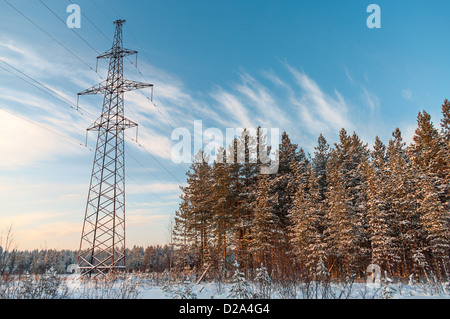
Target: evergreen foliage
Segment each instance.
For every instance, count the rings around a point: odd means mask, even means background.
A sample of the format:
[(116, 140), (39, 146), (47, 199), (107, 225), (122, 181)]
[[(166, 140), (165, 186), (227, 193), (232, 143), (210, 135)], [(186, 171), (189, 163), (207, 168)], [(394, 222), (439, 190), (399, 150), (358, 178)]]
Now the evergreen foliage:
[(188, 186), (183, 189), (182, 201), (175, 220), (178, 253), (191, 256), (198, 270), (208, 261), (220, 272), (232, 269), (231, 261), (237, 259), (245, 273), (254, 274), (262, 263), (274, 279), (301, 277), (316, 278), (318, 273), (345, 278), (363, 277), (368, 264), (377, 263), (388, 276), (424, 275), (423, 264), (438, 277), (448, 277), (449, 262), (450, 180), (450, 102), (446, 99), (442, 106), (442, 118), (439, 130), (431, 121), (431, 117), (425, 110), (417, 115), (418, 125), (411, 145), (407, 146), (399, 129), (395, 129), (387, 145), (377, 136), (371, 150), (354, 131), (351, 135), (343, 128), (339, 133), (339, 140), (331, 148), (323, 135), (319, 136), (312, 158), (293, 142), (286, 132), (282, 134), (277, 156), (279, 170), (274, 174), (261, 174), (265, 166), (259, 159), (260, 153), (269, 154), (266, 139), (260, 127), (252, 137), (247, 129), (222, 152), (213, 164), (193, 164), (188, 175)]

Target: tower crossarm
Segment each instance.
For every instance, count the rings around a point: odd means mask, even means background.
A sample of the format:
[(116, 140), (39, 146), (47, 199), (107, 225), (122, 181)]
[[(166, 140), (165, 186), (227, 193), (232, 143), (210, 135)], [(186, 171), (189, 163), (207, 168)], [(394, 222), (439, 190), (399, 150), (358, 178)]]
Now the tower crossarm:
[(112, 48), (110, 49), (104, 53), (98, 56), (97, 59), (102, 59), (117, 58), (121, 58), (132, 55), (136, 54), (139, 52), (125, 48), (118, 50), (116, 48)]
[(133, 81), (124, 79), (119, 85), (115, 85), (115, 83), (109, 83), (108, 81), (104, 81), (77, 94), (80, 95), (89, 95), (104, 94), (123, 93), (129, 91), (141, 89), (146, 88), (153, 87), (153, 84), (149, 84), (140, 82)]
[(101, 129), (110, 130), (122, 130), (122, 131), (129, 128), (138, 127), (138, 124), (132, 121), (127, 118), (119, 116), (117, 116), (118, 120), (116, 121), (115, 122), (115, 117), (111, 119), (108, 121), (106, 121), (101, 118), (100, 119), (96, 121), (88, 127), (87, 131), (100, 131)]

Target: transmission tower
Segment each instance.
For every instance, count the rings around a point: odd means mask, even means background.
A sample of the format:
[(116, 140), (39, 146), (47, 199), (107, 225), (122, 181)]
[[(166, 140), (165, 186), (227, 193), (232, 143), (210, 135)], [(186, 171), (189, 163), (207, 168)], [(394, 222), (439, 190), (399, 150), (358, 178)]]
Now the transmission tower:
[(126, 80), (123, 76), (123, 58), (137, 53), (138, 52), (123, 48), (123, 36), (122, 27), (126, 20), (114, 20), (115, 30), (112, 48), (96, 58), (98, 59), (110, 59), (107, 80), (77, 94), (78, 96), (100, 94), (104, 95), (102, 111), (101, 116), (86, 130), (98, 132), (97, 142), (84, 220), (78, 258), (78, 267), (83, 276), (94, 276), (103, 275), (109, 272), (125, 269), (125, 158), (124, 131), (129, 128), (137, 127), (137, 124), (124, 117), (124, 92), (153, 86), (154, 85)]

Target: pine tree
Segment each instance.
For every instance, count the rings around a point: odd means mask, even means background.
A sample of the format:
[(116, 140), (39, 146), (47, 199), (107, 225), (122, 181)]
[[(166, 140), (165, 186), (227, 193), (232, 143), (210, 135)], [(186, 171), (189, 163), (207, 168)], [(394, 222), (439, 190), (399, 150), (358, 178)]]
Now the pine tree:
[(421, 220), (426, 233), (427, 247), (426, 247), (431, 254), (433, 259), (433, 266), (438, 277), (448, 275), (450, 245), (449, 220), (449, 212), (442, 204), (438, 196), (438, 191), (435, 186), (429, 179), (425, 179), (421, 184), (422, 187), (421, 192), (423, 195), (422, 201), (419, 209), (422, 213)]
[(449, 102), (446, 98), (441, 108), (443, 117), (441, 121), (441, 123), (442, 135), (445, 142), (450, 142), (450, 100)]
[[(449, 231), (449, 212), (447, 208), (447, 200), (445, 190), (447, 188), (446, 177), (443, 171), (445, 160), (442, 155), (446, 152), (442, 150), (445, 146), (439, 133), (431, 121), (431, 117), (426, 111), (419, 113), (417, 119), (418, 125), (413, 138), (414, 141), (410, 149), (413, 167), (417, 175), (417, 189), (414, 195), (418, 206), (418, 210), (425, 233), (425, 248), (430, 260), (429, 264), (434, 266), (435, 270), (439, 276), (444, 274), (449, 265), (450, 240)], [(445, 128), (446, 117), (444, 113), (444, 132)], [(446, 107), (444, 102), (443, 110), (445, 114)]]
[(330, 147), (325, 138), (321, 133), (318, 139), (318, 143), (315, 149), (314, 156), (312, 160), (313, 169), (316, 174), (318, 181), (319, 193), (321, 200), (325, 200), (325, 194), (327, 190), (328, 183), (327, 182), (327, 165), (331, 152)]
[(323, 228), (324, 220), (323, 208), (319, 190), (319, 181), (312, 169), (311, 165), (308, 165), (308, 171), (304, 173), (304, 178), (306, 179), (306, 183), (300, 186), (296, 194), (293, 207), (290, 212), (290, 216), (292, 223), (292, 246), (298, 262), (305, 275), (314, 275), (319, 260), (325, 259), (325, 252)]
[(177, 288), (179, 289), (177, 289), (172, 292), (172, 298), (175, 299), (197, 299), (197, 295), (193, 290), (193, 285), (190, 279), (189, 278), (185, 278), (182, 282)]
[(242, 177), (242, 171), (245, 163), (240, 162), (244, 157), (245, 152), (244, 151), (239, 144), (239, 138), (234, 138), (232, 142), (228, 147), (227, 158), (228, 168), (228, 172), (231, 182), (229, 186), (229, 190), (230, 194), (234, 200), (234, 205), (228, 208), (231, 210), (233, 218), (231, 224), (234, 235), (230, 236), (231, 244), (234, 249), (234, 253), (237, 257), (237, 259), (243, 263), (245, 267), (249, 266), (244, 262), (247, 260), (246, 229), (246, 224), (248, 211), (247, 211), (243, 201), (244, 187)]
[(418, 126), (415, 131), (415, 134), (413, 138), (413, 143), (410, 148), (411, 158), (415, 168), (421, 174), (438, 174), (442, 166), (442, 159), (438, 156), (441, 148), (440, 137), (438, 130), (434, 126), (431, 120), (431, 116), (425, 111), (419, 113), (417, 118)]
[(298, 146), (296, 144), (292, 144), (287, 133), (283, 132), (279, 149), (278, 162), (279, 160), (279, 170), (273, 177), (272, 190), (278, 194), (278, 201), (276, 206), (274, 207), (276, 215), (278, 219), (278, 227), (281, 232), (286, 233), (289, 225), (289, 221), (288, 214), (292, 206), (294, 195), (295, 195), (297, 182), (295, 180), (295, 174), (301, 174), (293, 170), (293, 169), (299, 168), (296, 162), (298, 159), (297, 150)]
[[(183, 269), (188, 266), (190, 266), (189, 257), (192, 243), (191, 241), (194, 236), (194, 229), (191, 225), (191, 218), (189, 212), (189, 207), (185, 194), (180, 195), (181, 200), (180, 207), (175, 213), (174, 219), (174, 223), (173, 236), (175, 244), (178, 249), (176, 251), (176, 265)], [(148, 257), (148, 266), (151, 270), (152, 268), (151, 254)]]
[(277, 194), (270, 191), (271, 180), (269, 175), (259, 175), (255, 201), (253, 207), (254, 214), (253, 212), (252, 232), (250, 244), (250, 252), (254, 255), (255, 263), (269, 265), (267, 266), (272, 267), (272, 259), (273, 251), (277, 249), (276, 244), (282, 239), (276, 239), (279, 235), (276, 228), (276, 219), (273, 208), (277, 202)]
[(187, 173), (187, 186), (181, 188), (183, 192), (180, 209), (176, 215), (174, 228), (176, 231), (175, 235), (179, 238), (183, 233), (186, 237), (185, 240), (186, 244), (194, 249), (195, 259), (195, 263), (197, 267), (202, 267), (207, 261), (209, 257), (210, 245), (211, 224), (213, 214), (212, 189), (212, 175), (211, 168), (208, 163), (208, 159), (205, 156), (202, 150), (196, 156), (190, 169)]
[(400, 130), (396, 129), (393, 134), (394, 140), (390, 139), (387, 151), (385, 146), (377, 136), (370, 165), (366, 164), (367, 184), (367, 195), (368, 199), (367, 206), (369, 217), (369, 229), (372, 252), (372, 263), (379, 265), (379, 266), (390, 274), (394, 274), (398, 269), (400, 262), (400, 235), (398, 227), (404, 206), (400, 207), (398, 201), (405, 193), (401, 191), (400, 195), (396, 191), (404, 189), (402, 173), (406, 163), (403, 161), (404, 145), (402, 141)]
[(276, 255), (277, 263), (280, 267), (281, 274), (291, 272), (291, 249), (290, 245), (291, 233), (291, 227), (289, 213), (292, 208), (299, 181), (297, 177), (302, 175), (302, 170), (305, 166), (302, 161), (305, 157), (303, 151), (298, 149), (297, 145), (292, 143), (287, 133), (283, 132), (278, 154), (278, 172), (270, 176), (271, 180), (270, 187), (271, 192), (275, 195), (277, 200), (273, 208), (275, 228), (278, 234), (276, 238), (277, 242), (277, 248)]
[(217, 153), (222, 154), (213, 164), (212, 170), (213, 180), (213, 189), (212, 193), (213, 207), (213, 229), (212, 227), (214, 245), (215, 257), (214, 257), (217, 263), (217, 269), (220, 269), (219, 274), (221, 274), (223, 269), (227, 269), (227, 258), (230, 248), (231, 241), (228, 240), (232, 230), (234, 221), (234, 213), (233, 209), (236, 205), (236, 200), (231, 191), (231, 185), (232, 181), (229, 172), (229, 167), (226, 161), (226, 154), (225, 150), (221, 149)]
[(253, 206), (256, 196), (254, 190), (257, 186), (257, 177), (259, 169), (259, 164), (256, 157), (257, 155), (256, 149), (257, 145), (256, 141), (256, 137), (251, 135), (248, 129), (244, 129), (242, 133), (237, 140), (237, 146), (239, 151), (238, 155), (240, 163), (239, 181), (240, 189), (237, 193), (238, 215), (239, 241), (238, 250), (239, 259), (244, 269), (248, 269), (252, 263), (252, 256), (249, 251), (250, 240), (252, 232)]
[(364, 174), (361, 163), (367, 161), (368, 155), (367, 145), (363, 144), (355, 133), (350, 137), (343, 128), (339, 133), (340, 141), (335, 146), (328, 163), (328, 177), (329, 188), (326, 194), (327, 200), (327, 249), (336, 271), (345, 276), (351, 276), (364, 268), (364, 264), (368, 262), (370, 254), (370, 245), (368, 231), (368, 224), (365, 207), (367, 199), (363, 190)]
[(439, 189), (440, 193), (440, 197), (444, 207), (448, 211), (450, 211), (450, 102), (446, 99), (442, 107), (441, 133), (442, 146), (439, 155), (441, 159), (442, 167), (442, 172), (441, 176), (442, 180), (441, 188)]

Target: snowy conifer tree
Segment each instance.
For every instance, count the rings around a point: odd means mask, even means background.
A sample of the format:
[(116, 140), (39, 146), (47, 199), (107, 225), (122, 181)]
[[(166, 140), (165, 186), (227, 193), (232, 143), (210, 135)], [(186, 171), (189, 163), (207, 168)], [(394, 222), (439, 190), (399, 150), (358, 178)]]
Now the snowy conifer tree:
[(271, 295), (272, 287), (272, 280), (270, 277), (266, 267), (264, 267), (262, 263), (261, 265), (256, 271), (257, 275), (256, 273), (255, 281), (257, 288), (256, 287), (257, 292), (255, 295), (256, 300), (257, 299), (270, 299)]
[(213, 212), (212, 191), (212, 177), (211, 168), (208, 163), (208, 159), (201, 150), (195, 157), (190, 170), (187, 174), (188, 178), (187, 181), (188, 185), (182, 188), (183, 193), (179, 211), (176, 217), (174, 229), (177, 230), (178, 240), (183, 234), (187, 236), (186, 240), (194, 251), (197, 266), (200, 267), (206, 262), (209, 257), (210, 239)]
[[(217, 269), (226, 269), (227, 267), (226, 263), (228, 252), (231, 243), (228, 239), (233, 228), (233, 223), (234, 219), (233, 208), (235, 205), (235, 200), (231, 192), (231, 180), (227, 163), (225, 158), (226, 154), (225, 150), (221, 149), (217, 152), (223, 156), (218, 155), (216, 160), (213, 164), (212, 170), (213, 178), (213, 189), (212, 193), (213, 207), (214, 212), (213, 217), (213, 228), (212, 226), (214, 249), (214, 259), (217, 264)], [(219, 275), (222, 273), (220, 270)]]
[(277, 201), (277, 194), (272, 194), (270, 190), (270, 177), (266, 175), (259, 176), (256, 194), (256, 199), (254, 203), (254, 209), (251, 238), (250, 243), (250, 252), (252, 252), (257, 263), (263, 263), (267, 265), (272, 265), (272, 257), (274, 249), (276, 249), (276, 245), (278, 233), (275, 227), (276, 223), (273, 208)]
[(252, 299), (253, 297), (253, 293), (252, 293), (250, 285), (246, 279), (244, 273), (240, 271), (240, 266), (236, 260), (235, 265), (235, 271), (233, 277), (233, 283), (227, 296), (227, 298), (236, 299)]
[(367, 146), (362, 143), (356, 134), (349, 136), (344, 128), (340, 132), (340, 142), (336, 144), (328, 163), (328, 182), (329, 188), (326, 194), (327, 208), (327, 249), (338, 271), (345, 276), (356, 274), (361, 265), (366, 264), (370, 254), (370, 245), (368, 231), (368, 224), (365, 206), (367, 199), (363, 190), (364, 175), (361, 163), (367, 161), (368, 153)]
[(448, 188), (446, 177), (442, 170), (445, 160), (442, 156), (444, 144), (441, 137), (431, 121), (431, 116), (425, 111), (418, 114), (418, 125), (413, 138), (414, 142), (411, 146), (410, 150), (414, 169), (418, 177), (416, 182), (418, 186), (415, 193), (415, 198), (418, 206), (418, 210), (425, 234), (425, 247), (432, 260), (429, 262), (434, 268), (438, 276), (444, 275), (449, 266), (450, 239), (449, 228), (450, 215), (447, 205), (447, 196), (444, 191)]
[(372, 258), (371, 262), (378, 265), (390, 274), (397, 272), (400, 264), (401, 240), (401, 232), (399, 226), (404, 215), (404, 210), (408, 211), (408, 207), (401, 202), (405, 197), (406, 182), (404, 173), (407, 168), (407, 163), (404, 156), (405, 151), (401, 136), (400, 130), (396, 129), (393, 134), (394, 139), (390, 140), (387, 150), (381, 141), (377, 136), (372, 154), (372, 161), (366, 169), (367, 178), (366, 189), (368, 199), (367, 206), (369, 217), (371, 248), (372, 246)]
[(318, 179), (312, 169), (311, 165), (308, 165), (308, 170), (304, 175), (306, 182), (298, 188), (293, 207), (290, 212), (290, 216), (292, 223), (292, 239), (291, 239), (293, 250), (297, 257), (298, 264), (303, 268), (304, 274), (314, 275), (318, 261), (325, 259), (325, 243), (322, 228), (324, 221), (322, 209), (323, 209), (319, 191)]

